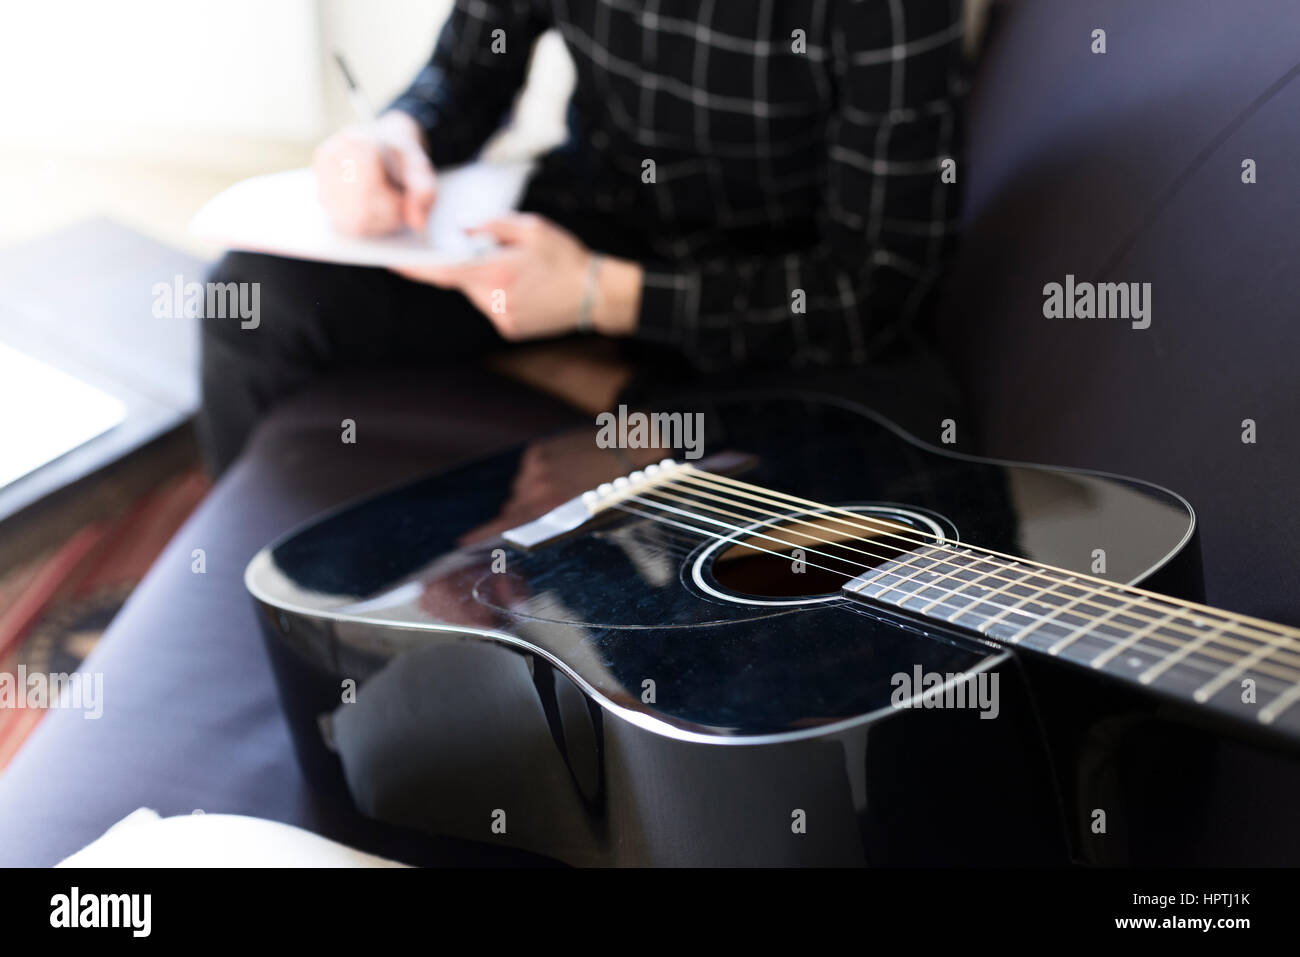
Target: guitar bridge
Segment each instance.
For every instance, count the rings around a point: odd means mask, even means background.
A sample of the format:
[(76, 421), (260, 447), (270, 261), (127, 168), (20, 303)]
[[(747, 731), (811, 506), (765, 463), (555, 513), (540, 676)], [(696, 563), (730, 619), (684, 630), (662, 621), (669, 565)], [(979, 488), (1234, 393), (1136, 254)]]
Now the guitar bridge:
[(605, 483), (565, 502), (536, 519), (506, 531), (501, 535), (507, 542), (526, 551), (542, 546), (574, 533), (593, 522), (619, 503), (670, 482), (683, 472), (699, 470), (725, 474), (741, 471), (755, 462), (754, 457), (741, 453), (728, 452), (704, 458), (698, 466), (668, 458)]

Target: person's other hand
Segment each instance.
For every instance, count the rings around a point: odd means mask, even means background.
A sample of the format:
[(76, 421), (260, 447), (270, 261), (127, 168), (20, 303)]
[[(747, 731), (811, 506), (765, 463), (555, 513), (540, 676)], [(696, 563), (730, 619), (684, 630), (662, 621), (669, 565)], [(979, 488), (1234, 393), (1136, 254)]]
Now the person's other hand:
[(375, 236), (395, 232), (404, 226), (423, 231), (436, 194), (436, 175), (422, 144), (422, 135), (413, 118), (394, 110), (369, 123), (351, 125), (325, 140), (314, 150), (313, 163), (321, 202), (335, 228), (348, 235)]
[[(460, 264), (402, 268), (395, 270), (410, 280), (460, 290), (495, 326), (504, 339), (515, 341), (567, 334), (576, 330), (593, 254), (575, 236), (544, 217), (527, 213), (515, 213), (490, 220), (469, 232), (494, 237), (501, 247), (473, 261)], [(625, 335), (634, 329), (642, 282), (642, 270), (639, 264), (606, 256), (601, 263), (593, 293), (591, 319), (595, 331), (612, 335)]]
[(506, 340), (520, 340), (565, 334), (575, 329), (592, 253), (571, 234), (542, 216), (515, 213), (494, 219), (468, 231), (475, 235), (488, 235), (501, 244), (501, 248), (485, 253), (481, 258), (462, 264), (403, 268), (395, 270), (410, 279), (460, 291), (493, 322), (499, 332)]

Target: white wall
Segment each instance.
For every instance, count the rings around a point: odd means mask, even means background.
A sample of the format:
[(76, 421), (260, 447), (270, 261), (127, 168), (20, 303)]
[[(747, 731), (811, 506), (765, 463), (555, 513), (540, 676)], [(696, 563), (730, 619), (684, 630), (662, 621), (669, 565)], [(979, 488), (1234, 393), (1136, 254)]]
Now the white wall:
[[(228, 168), (301, 162), (307, 147), (354, 117), (330, 53), (341, 50), (377, 108), (401, 90), (428, 56), (453, 0), (33, 0), (4, 3), (0, 26), (0, 147), (71, 155)], [(538, 60), (544, 94), (531, 96), (527, 139), (532, 143), (557, 139), (572, 72), (562, 45), (552, 36)]]
[(131, 153), (133, 135), (233, 135), (295, 139), (313, 138), (323, 125), (316, 3), (310, 0), (49, 0), (37, 3), (6, 3), (0, 32), (0, 136), (4, 141), (121, 155)]
[[(330, 55), (340, 49), (377, 108), (401, 90), (428, 55), (453, 0), (5, 0), (0, 11), (0, 147), (156, 163), (174, 161), (220, 169), (291, 165), (302, 162), (309, 146), (353, 117)], [(573, 65), (557, 36), (550, 33), (540, 44), (514, 130), (498, 146), (497, 153), (536, 150), (563, 137), (563, 108), (573, 84)], [(989, 0), (967, 0), (971, 40), (981, 29)]]
[[(451, 9), (453, 0), (320, 0), (320, 54), (328, 60), (335, 48), (344, 54), (356, 77), (377, 109), (404, 89), (432, 51), (439, 30)], [(352, 110), (334, 64), (328, 61), (325, 89), (326, 117), (332, 127), (352, 120)]]

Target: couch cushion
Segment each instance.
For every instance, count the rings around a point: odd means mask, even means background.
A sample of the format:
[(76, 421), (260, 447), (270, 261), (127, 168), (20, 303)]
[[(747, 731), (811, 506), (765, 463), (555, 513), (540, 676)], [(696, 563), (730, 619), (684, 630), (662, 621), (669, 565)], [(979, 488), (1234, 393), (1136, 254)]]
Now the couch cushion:
[[(985, 451), (1000, 456), (1116, 471), (1164, 484), (1187, 497), (1199, 514), (1208, 599), (1227, 608), (1300, 623), (1300, 596), (1291, 583), (1300, 558), (1300, 509), (1294, 508), (1295, 480), (1300, 473), (1299, 323), (1300, 199), (1294, 172), (1300, 152), (1299, 6), (1287, 0), (1094, 0), (1036, 0), (1006, 6), (990, 41), (972, 93), (963, 250), (938, 321), (980, 419)], [(1151, 326), (1139, 331), (1123, 320), (1044, 318), (1044, 286), (1070, 274), (1079, 281), (1152, 283)], [(1106, 30), (1106, 54), (1091, 53), (1093, 29)], [(1256, 162), (1258, 183), (1242, 183), (1242, 161)], [(1257, 443), (1242, 443), (1244, 419), (1257, 423)]]

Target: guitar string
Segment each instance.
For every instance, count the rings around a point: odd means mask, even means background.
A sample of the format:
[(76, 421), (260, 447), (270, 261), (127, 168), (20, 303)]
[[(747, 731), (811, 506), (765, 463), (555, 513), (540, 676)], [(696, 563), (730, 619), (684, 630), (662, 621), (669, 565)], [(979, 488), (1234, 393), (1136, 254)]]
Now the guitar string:
[[(742, 534), (755, 535), (791, 548), (802, 548), (798, 544), (743, 528), (705, 516), (699, 515), (659, 502), (655, 502), (639, 497), (634, 497), (639, 501), (695, 519), (705, 521)], [(1040, 621), (1051, 620), (1053, 615), (1046, 616), (1029, 612), (1022, 612), (1016, 605), (1008, 606), (985, 598), (975, 602), (974, 605), (987, 604), (1004, 611), (1012, 611), (1022, 614), (1026, 617)], [(947, 597), (960, 593), (960, 589), (948, 590), (936, 585), (930, 585), (917, 590), (916, 593), (909, 594), (898, 604), (906, 610), (906, 601), (914, 597), (919, 597), (919, 592), (932, 588)], [(1284, 678), (1290, 682), (1295, 682), (1300, 673), (1282, 666), (1277, 667), (1257, 668), (1252, 669), (1264, 673), (1281, 674), (1285, 671)], [(1131, 643), (1132, 636), (1121, 638), (1114, 638), (1092, 631), (1091, 635), (1104, 641), (1110, 641), (1112, 650), (1115, 646), (1128, 647), (1127, 642)], [(1215, 657), (1234, 665), (1239, 661), (1239, 656), (1217, 651), (1212, 649), (1201, 649), (1201, 653)], [(833, 560), (852, 567), (869, 568), (873, 567), (834, 556), (814, 548), (809, 548), (813, 553), (825, 556)], [(1072, 630), (1070, 641), (1072, 643), (1090, 635), (1084, 628)], [(1152, 632), (1150, 637), (1165, 644), (1179, 645), (1179, 643)], [(943, 561), (936, 561), (934, 565), (923, 568), (917, 568), (909, 563), (903, 562), (919, 572), (930, 571)], [(841, 571), (813, 563), (814, 567), (839, 575), (844, 575)], [(893, 556), (883, 556), (867, 552), (871, 557), (888, 561), (897, 561)], [(904, 579), (895, 585), (886, 588), (882, 594), (894, 590), (903, 591), (897, 586), (904, 584), (908, 579)], [(753, 522), (748, 516), (739, 516), (744, 520), (754, 524), (772, 525), (774, 522)], [(969, 609), (960, 609), (957, 614), (950, 617), (950, 621)], [(1011, 643), (1018, 644), (1020, 638), (1011, 638)], [(1231, 669), (1219, 668), (1216, 672), (1223, 673)], [(1166, 651), (1162, 656), (1162, 660), (1170, 655)], [(729, 514), (716, 508), (712, 510)], [(848, 578), (856, 577), (849, 574)]]
[[(748, 537), (755, 535), (750, 529), (733, 526), (702, 516), (696, 516), (664, 504), (645, 500), (639, 496), (630, 496), (611, 506), (618, 510), (643, 517), (651, 521), (672, 526), (696, 534), (722, 541), (735, 540), (732, 536), (736, 531)], [(639, 501), (654, 508), (664, 508), (707, 521), (715, 522), (725, 528), (732, 529), (732, 533), (720, 533), (679, 522), (655, 512), (650, 512), (627, 506), (628, 501)], [(1275, 702), (1280, 700), (1300, 686), (1293, 679), (1285, 678), (1280, 682), (1264, 677), (1261, 669), (1250, 669), (1261, 672), (1258, 685), (1275, 696)], [(1191, 655), (1182, 662), (1187, 666), (1212, 676), (1218, 676), (1223, 670), (1219, 665), (1200, 662)], [(1127, 649), (1137, 652), (1144, 652), (1159, 660), (1168, 654), (1163, 648), (1152, 648), (1141, 640)], [(745, 546), (787, 560), (789, 555), (745, 542)], [(804, 563), (850, 580), (855, 576), (811, 562)], [(976, 604), (988, 604), (998, 608), (1008, 607), (992, 601), (981, 601)], [(773, 540), (792, 547), (799, 547), (778, 539)], [(1275, 718), (1286, 709), (1282, 707), (1271, 717)]]
[[(1220, 629), (1207, 630), (1199, 635), (1197, 640), (1189, 643), (1160, 634), (1157, 629), (1161, 627), (1169, 627), (1169, 620), (1174, 612), (1167, 612), (1163, 618), (1152, 618), (1130, 611), (1131, 602), (1108, 606), (1084, 598), (1090, 591), (1085, 587), (1078, 588), (1084, 594), (1076, 597), (1065, 595), (1061, 597), (1071, 598), (1068, 603), (1046, 615), (1032, 613), (1025, 608), (1029, 602), (1036, 601), (1040, 605), (1053, 608), (1041, 599), (1046, 591), (1053, 590), (1061, 584), (1071, 585), (1067, 582), (1059, 583), (1050, 589), (1035, 588), (1025, 584), (1026, 579), (1032, 577), (1032, 573), (1018, 578), (1009, 578), (1002, 574), (985, 573), (972, 581), (982, 581), (986, 579), (1000, 580), (1008, 584), (993, 590), (993, 594), (1007, 590), (1007, 586), (1022, 585), (1038, 593), (1034, 595), (1021, 596), (1012, 594), (1008, 596), (1021, 599), (1011, 606), (1004, 606), (996, 602), (987, 603), (1002, 610), (992, 618), (993, 623), (1002, 618), (1010, 625), (1012, 615), (1018, 615), (1028, 620), (1031, 624), (1017, 629), (1011, 639), (1012, 643), (1019, 643), (1031, 629), (1055, 618), (1067, 610), (1080, 605), (1088, 605), (1104, 609), (1107, 613), (1096, 623), (1099, 625), (1115, 615), (1122, 615), (1148, 624), (1137, 630), (1131, 630), (1127, 636), (1111, 639), (1111, 646), (1107, 651), (1096, 656), (1092, 664), (1098, 666), (1105, 664), (1109, 659), (1117, 656), (1149, 633), (1156, 640), (1170, 647), (1158, 661), (1145, 670), (1138, 680), (1143, 684), (1147, 684), (1183, 659), (1198, 651), (1208, 656), (1218, 658), (1225, 663), (1215, 681), (1207, 682), (1196, 690), (1196, 697), (1203, 699), (1216, 693), (1235, 676), (1249, 671), (1258, 661), (1271, 658), (1278, 668), (1286, 668), (1286, 663), (1279, 654), (1270, 655), (1260, 650), (1266, 646), (1256, 645), (1254, 653), (1248, 654), (1220, 652), (1209, 646), (1217, 644), (1225, 647), (1241, 644), (1229, 638), (1222, 641), (1214, 641), (1213, 637)], [(903, 593), (901, 586), (911, 580), (916, 579), (918, 574), (929, 572), (944, 578), (951, 577), (951, 573), (940, 574), (938, 570), (941, 566), (956, 567), (958, 571), (965, 567), (949, 561), (938, 560), (932, 555), (917, 555), (916, 558), (929, 558), (932, 562), (923, 568), (918, 568), (909, 560), (896, 557), (892, 559), (895, 563), (916, 569), (916, 573), (905, 577), (899, 573), (899, 580), (895, 585), (885, 589), (882, 595), (894, 590)], [(1049, 653), (1055, 655), (1064, 647), (1084, 639), (1090, 634), (1086, 626), (1070, 630), (1058, 643), (1047, 649)], [(919, 588), (915, 588), (896, 604), (906, 609), (906, 602), (929, 589), (945, 594), (945, 590), (939, 582), (933, 582), (927, 585), (918, 581)], [(698, 504), (705, 508), (750, 522), (754, 521), (753, 516), (743, 516), (702, 503), (692, 503), (688, 501), (687, 504)], [(1266, 668), (1254, 667), (1256, 671), (1283, 674), (1271, 666)], [(813, 536), (795, 531), (792, 533), (805, 538), (830, 544)], [(743, 503), (736, 503), (729, 499), (719, 499), (730, 504), (739, 504), (754, 511), (760, 511)], [(824, 526), (816, 525), (805, 521), (801, 523), (807, 527), (825, 530)], [(988, 623), (975, 629), (985, 635)], [(946, 592), (952, 594), (963, 591), (967, 585), (964, 584), (953, 592)], [(837, 543), (842, 547), (862, 553), (861, 549), (854, 549), (841, 543)], [(1092, 634), (1102, 638), (1108, 638), (1094, 629)], [(945, 554), (954, 554), (951, 549), (942, 549)], [(1084, 617), (1081, 612), (1070, 612), (1079, 617)], [(708, 494), (692, 489), (695, 494)], [(871, 553), (867, 553), (876, 558), (882, 557)], [(1287, 680), (1293, 680), (1290, 675), (1286, 675)], [(793, 543), (787, 543), (794, 547), (799, 547)], [(1276, 716), (1270, 713), (1269, 719)], [(921, 611), (930, 610), (928, 606)], [(1176, 629), (1185, 633), (1185, 629)], [(1290, 645), (1291, 639), (1285, 639)], [(930, 604), (938, 604), (937, 600)]]
[[(1044, 595), (1061, 586), (1075, 588), (1086, 594), (1100, 595), (1118, 601), (1123, 600), (1131, 608), (1141, 607), (1154, 609), (1164, 613), (1162, 617), (1155, 618), (1125, 610), (1121, 614), (1149, 624), (1157, 623), (1157, 626), (1195, 638), (1197, 643), (1210, 643), (1228, 647), (1234, 647), (1253, 653), (1269, 643), (1259, 643), (1246, 634), (1240, 640), (1223, 632), (1223, 628), (1230, 624), (1232, 620), (1214, 610), (1206, 607), (1206, 613), (1199, 616), (1209, 618), (1221, 627), (1199, 631), (1191, 629), (1169, 620), (1172, 608), (1182, 607), (1172, 599), (1159, 599), (1166, 602), (1166, 607), (1144, 598), (1136, 602), (1129, 599), (1126, 593), (1115, 586), (1111, 586), (1110, 592), (1069, 581), (1056, 581), (1052, 587), (1046, 589), (1038, 588), (1039, 595)], [(878, 533), (898, 525), (873, 519), (879, 526), (869, 526), (830, 516), (824, 516), (828, 520)], [(879, 539), (891, 538), (952, 552), (945, 544), (932, 543), (891, 532), (887, 534), (878, 534), (873, 537)], [(698, 491), (692, 488), (692, 493), (703, 495), (743, 507), (760, 514), (770, 514), (765, 511), (743, 502)], [(1280, 662), (1285, 658), (1295, 663), (1300, 663), (1300, 656), (1277, 647), (1271, 656)], [(1113, 606), (1105, 605), (1093, 600), (1081, 599), (1071, 603), (1069, 607), (1077, 605), (1085, 605), (1110, 611)], [(1023, 584), (1028, 588), (1036, 587), (1025, 583), (1022, 579), (1008, 579), (1005, 575), (991, 574), (980, 577)], [(832, 532), (837, 531), (811, 522), (787, 519), (788, 524), (799, 524)], [(772, 499), (737, 491), (735, 494), (774, 504), (785, 504)], [(1030, 566), (1037, 564), (1027, 560), (1013, 559)], [(1046, 604), (1039, 598), (1030, 597), (1028, 600)], [(696, 475), (705, 476), (712, 473), (695, 472)], [(1208, 633), (1212, 637), (1202, 642)], [(706, 487), (725, 488), (722, 486), (710, 486)], [(857, 515), (858, 513), (846, 512), (846, 514)], [(1061, 595), (1068, 598), (1073, 596)], [(1213, 637), (1217, 633), (1220, 637)], [(1017, 614), (1018, 610), (1011, 613)]]
[[(852, 551), (856, 551), (860, 554), (865, 554), (872, 558), (883, 560), (892, 560), (894, 563), (911, 568), (919, 573), (930, 572), (938, 573), (935, 570), (941, 566), (948, 566), (957, 567), (959, 571), (970, 566), (956, 566), (956, 564), (943, 559), (936, 559), (931, 555), (917, 555), (917, 559), (927, 558), (932, 560), (932, 563), (925, 567), (920, 568), (908, 559), (902, 559), (899, 557), (888, 557), (860, 549), (856, 549), (852, 546), (845, 545), (840, 542), (832, 542), (801, 532), (791, 532), (812, 541), (818, 541), (825, 545), (838, 545)], [(1210, 644), (1223, 644), (1223, 642), (1213, 642), (1205, 639), (1205, 635), (1213, 632), (1207, 632), (1199, 637), (1204, 639), (1194, 646), (1187, 645), (1187, 642), (1178, 641), (1173, 638), (1161, 635), (1152, 627), (1136, 633), (1139, 637), (1148, 631), (1152, 633), (1154, 640), (1162, 642), (1162, 644), (1173, 646), (1173, 650), (1169, 651), (1164, 655), (1164, 659), (1172, 659), (1164, 668), (1159, 669), (1163, 671), (1179, 660), (1173, 656), (1183, 657)], [(1032, 612), (1024, 610), (1027, 601), (1032, 601), (1032, 596), (1010, 596), (1025, 599), (1012, 606), (1005, 606), (995, 602), (984, 602), (1004, 611), (1004, 615), (998, 615), (998, 618), (1008, 618), (1008, 616), (1015, 614), (1031, 620), (1032, 623), (1035, 620), (1040, 623), (1053, 618), (1055, 614), (1060, 614), (1060, 611), (1054, 612), (1054, 614), (1046, 616), (1042, 615), (1037, 615)], [(758, 521), (755, 523), (753, 516), (743, 515), (737, 515), (736, 512), (731, 512), (715, 506), (709, 506), (701, 502), (695, 502), (670, 494), (660, 492), (661, 485), (659, 488), (651, 489), (647, 490), (647, 494), (663, 494), (666, 498), (676, 499), (676, 501), (683, 502), (687, 505), (704, 507), (711, 511), (719, 512), (719, 514), (728, 515), (743, 521), (748, 521), (752, 524), (773, 525), (775, 521)], [(1127, 611), (1123, 605), (1111, 606), (1099, 605), (1099, 603), (1086, 601), (1088, 600), (1081, 597), (1073, 599), (1070, 604), (1064, 607), (1071, 607), (1085, 603), (1104, 609), (1109, 612), (1108, 616), (1113, 615), (1123, 615), (1155, 625), (1164, 625), (1161, 619), (1149, 619), (1142, 615), (1135, 615)], [(1241, 654), (1222, 653), (1212, 650), (1204, 650), (1203, 653), (1221, 659), (1221, 661), (1229, 663), (1229, 667), (1222, 668), (1223, 674), (1230, 674), (1233, 667), (1238, 667), (1240, 662), (1247, 661)], [(915, 597), (919, 597), (919, 593), (931, 588), (942, 594), (956, 594), (962, 591), (966, 587), (955, 589), (944, 589), (940, 584), (930, 584), (916, 590), (914, 594), (910, 594), (899, 604), (903, 607), (906, 607), (906, 600)], [(1112, 654), (1118, 654), (1117, 645), (1120, 650), (1132, 644), (1133, 634), (1112, 640)], [(1087, 636), (1086, 629), (1078, 628), (1071, 631), (1065, 640), (1065, 644), (1073, 644), (1078, 641)], [(1008, 577), (999, 575), (993, 575), (993, 573), (988, 573), (975, 580), (992, 579), (1001, 580), (1012, 585), (1019, 584), (1023, 584), (1024, 575), (1021, 579), (1008, 579)], [(890, 588), (885, 589), (885, 594), (894, 590), (902, 591), (900, 585), (905, 584), (908, 580), (914, 579), (915, 575), (905, 577), (900, 574), (900, 581), (895, 585)], [(854, 563), (849, 560), (843, 559), (834, 555), (829, 555), (817, 549), (809, 549), (815, 553), (825, 555), (833, 560), (853, 566)], [(795, 542), (791, 542), (783, 540), (776, 540), (770, 536), (761, 536), (772, 541), (778, 541), (782, 544), (791, 547), (803, 547)], [(752, 511), (754, 506), (747, 506), (743, 503), (732, 502), (731, 499), (719, 499), (728, 503), (728, 505), (739, 505), (742, 507), (749, 507)], [(803, 521), (803, 523), (795, 523), (805, 525), (805, 527), (822, 529), (822, 531), (827, 531), (822, 527)], [(1286, 668), (1287, 665), (1278, 660), (1278, 668)], [(949, 549), (945, 549), (944, 554), (958, 554)], [(1089, 589), (1083, 588), (1079, 588), (1080, 592), (1087, 594)], [(702, 518), (708, 521), (707, 516), (693, 516), (693, 518)], [(862, 563), (857, 563), (859, 567), (867, 568), (871, 566), (862, 566)], [(694, 490), (689, 490), (695, 494), (708, 494), (706, 493), (699, 493)], [(1282, 674), (1280, 672), (1269, 669), (1274, 674)], [(1020, 632), (1028, 631), (1027, 628), (1019, 629)], [(1256, 668), (1257, 671), (1265, 671), (1264, 668)], [(1107, 638), (1103, 634), (1096, 637)], [(1040, 605), (1045, 605), (1045, 602), (1039, 601)], [(666, 482), (666, 485), (672, 485), (672, 482)], [(1013, 644), (1017, 644), (1017, 640), (1013, 639)], [(1287, 680), (1294, 680), (1288, 675)], [(880, 577), (884, 577), (885, 573), (883, 572)], [(715, 494), (711, 498), (718, 498)], [(1041, 593), (1044, 589), (1037, 589)], [(1300, 675), (1300, 672), (1295, 672), (1296, 675)], [(1057, 654), (1055, 649), (1052, 654)], [(982, 602), (974, 602), (977, 605)], [(1078, 612), (1073, 612), (1073, 614), (1078, 614)], [(1081, 619), (1083, 615), (1079, 615)]]
[[(1254, 665), (1249, 668), (1239, 668), (1237, 673), (1245, 673), (1253, 670), (1260, 675), (1255, 679), (1260, 688), (1274, 696), (1256, 715), (1261, 724), (1270, 724), (1300, 699), (1300, 682), (1296, 682), (1288, 676), (1281, 685), (1263, 676), (1267, 674), (1280, 673), (1278, 669)], [(1225, 670), (1222, 666), (1201, 664), (1194, 656), (1184, 656), (1184, 666), (1209, 674), (1210, 680), (1199, 685), (1194, 695), (1202, 703), (1211, 701), (1226, 684), (1232, 673), (1231, 669)], [(1139, 633), (1137, 642), (1130, 639), (1122, 646), (1111, 645), (1112, 651), (1116, 649), (1148, 653), (1160, 663), (1167, 660), (1168, 652), (1163, 649), (1153, 648), (1141, 641)], [(693, 526), (689, 526), (635, 509), (623, 508), (624, 511), (629, 511), (657, 521), (663, 522), (707, 536), (734, 541), (730, 536), (720, 536)], [(704, 516), (697, 516), (674, 507), (659, 503), (645, 501), (646, 504), (715, 523), (742, 533), (747, 531), (717, 521)], [(1099, 661), (1095, 658), (1087, 663), (1096, 670), (1104, 670), (1104, 665), (1108, 661)], [(788, 560), (788, 556), (750, 544), (748, 547), (784, 558)], [(813, 562), (809, 564), (839, 576), (848, 577), (842, 572), (831, 569)], [(1004, 609), (1009, 607), (987, 599), (978, 602)], [(1213, 656), (1232, 662), (1236, 659), (1210, 651)], [(964, 609), (957, 609), (957, 614), (951, 616), (950, 621), (958, 617)], [(794, 544), (778, 539), (772, 539), (789, 546)], [(1093, 633), (1094, 636), (1106, 640), (1106, 636)], [(1050, 653), (1050, 649), (1035, 649), (1041, 651), (1046, 651)], [(748, 535), (756, 534), (750, 531)]]
[[(1300, 630), (1270, 622), (1239, 613), (1217, 609), (1184, 600), (1162, 595), (1132, 586), (1122, 587), (1162, 601), (1194, 609), (1199, 613), (1247, 623), (1255, 630), (1268, 634), (1273, 629), (1272, 637), (1282, 634), (1289, 636), (1300, 635)], [(830, 506), (737, 480), (730, 477), (691, 468), (687, 474), (733, 486), (755, 490), (802, 505), (837, 512), (859, 518), (865, 517), (838, 507)], [(1120, 586), (1098, 577), (1019, 557), (979, 546), (968, 545), (971, 550), (1027, 564), (1077, 577), (1083, 577), (1112, 589)], [(931, 533), (919, 531), (916, 533), (928, 538), (934, 538), (936, 542), (917, 542), (942, 547), (947, 543)]]
[[(1134, 606), (1139, 605), (1168, 613), (1170, 605), (1193, 610), (1197, 617), (1221, 621), (1224, 626), (1232, 624), (1244, 641), (1238, 642), (1226, 635), (1215, 643), (1234, 645), (1255, 650), (1262, 644), (1267, 646), (1271, 641), (1260, 642), (1239, 630), (1244, 628), (1274, 640), (1280, 637), (1292, 641), (1300, 637), (1300, 630), (1290, 628), (1247, 616), (1152, 592), (1132, 586), (1121, 586), (1085, 573), (1076, 572), (1028, 559), (1021, 558), (978, 546), (961, 543), (969, 550), (1060, 573), (1072, 578), (1083, 579), (1101, 584), (1102, 588), (1090, 587), (1084, 584), (1076, 585), (1072, 582), (1056, 582), (1093, 594), (1113, 598), (1122, 595), (1137, 594), (1139, 602), (1128, 602)], [(846, 510), (781, 493), (712, 473), (691, 469), (682, 479), (687, 480), (699, 477), (707, 486), (708, 478), (757, 490), (772, 496), (777, 496), (802, 505), (849, 515), (875, 524), (865, 525), (829, 516), (829, 520), (877, 532), (885, 531), (893, 526), (880, 520), (868, 518)], [(884, 536), (941, 549), (950, 549), (951, 545), (934, 534), (916, 530), (916, 534), (935, 540), (914, 539), (892, 532)], [(1203, 636), (1202, 632), (1191, 630), (1172, 622), (1162, 626), (1199, 638)], [(1094, 607), (1110, 608), (1093, 602), (1087, 602)], [(765, 500), (758, 496), (748, 495), (757, 500)], [(1147, 621), (1152, 620), (1136, 615), (1131, 615)], [(754, 511), (760, 511), (750, 506), (745, 506)], [(746, 494), (738, 490), (734, 494)], [(1249, 623), (1239, 626), (1237, 622)]]
[[(933, 564), (920, 568), (914, 565), (909, 561), (902, 561), (896, 556), (886, 557), (873, 552), (858, 549), (838, 543), (831, 542), (801, 533), (795, 532), (803, 537), (826, 544), (835, 544), (879, 560), (890, 561), (913, 568), (917, 573), (932, 572), (941, 565), (949, 565), (953, 563), (940, 559), (935, 559)], [(756, 522), (752, 517), (740, 515), (732, 512), (702, 503), (696, 503), (684, 498), (661, 492), (660, 487), (647, 490), (645, 494), (652, 494), (683, 502), (688, 505), (694, 505), (698, 504), (713, 511), (733, 517), (752, 524), (761, 524), (767, 526), (777, 524), (773, 521), (766, 521)], [(974, 605), (987, 604), (1000, 609), (1007, 614), (1019, 614), (1032, 620), (1036, 620), (1040, 623), (1050, 619), (1054, 616), (1045, 616), (1023, 610), (1023, 604), (1007, 606), (986, 599), (974, 602)], [(906, 610), (906, 601), (914, 597), (919, 597), (920, 593), (928, 589), (932, 589), (948, 596), (960, 593), (962, 589), (945, 589), (936, 583), (919, 588), (913, 593), (908, 593), (904, 599), (898, 604)], [(1185, 643), (1160, 635), (1152, 629), (1150, 633), (1152, 638), (1165, 644), (1174, 646), (1175, 651), (1165, 653), (1163, 658), (1167, 658), (1176, 653), (1184, 651)], [(1230, 666), (1236, 666), (1243, 656), (1236, 654), (1205, 649), (1202, 653), (1218, 658), (1223, 661), (1228, 662)], [(806, 549), (847, 565), (863, 568), (871, 568), (875, 566), (864, 565), (826, 553), (814, 548)], [(1071, 629), (1064, 641), (1071, 644), (1086, 637), (1088, 633), (1084, 628)], [(1132, 634), (1120, 638), (1112, 639), (1111, 650), (1112, 654), (1117, 645), (1121, 649), (1128, 647), (1132, 642)], [(899, 586), (916, 577), (915, 575), (904, 578), (899, 575), (902, 580), (895, 585), (887, 588), (881, 594), (886, 594), (890, 591), (903, 591)], [(793, 548), (803, 548), (803, 546), (767, 535), (761, 535), (765, 538)], [(725, 527), (738, 531), (744, 531), (740, 526), (732, 526), (704, 516), (690, 516), (707, 521), (712, 521)], [(1013, 584), (1022, 583), (1022, 579), (1010, 579), (1000, 576), (990, 575), (981, 577), (1000, 578)], [(1286, 676), (1288, 680), (1295, 680), (1300, 677), (1300, 672), (1287, 669), (1297, 677), (1293, 679), (1290, 674)], [(1113, 614), (1125, 614), (1119, 610), (1122, 606), (1113, 609), (1103, 605)], [(1013, 644), (1018, 644), (1023, 635), (1010, 639)], [(1095, 636), (1105, 640), (1107, 636), (1092, 632)], [(1278, 673), (1275, 669), (1256, 669), (1262, 671), (1267, 670), (1271, 673)], [(1231, 667), (1219, 669), (1224, 673), (1230, 672)], [(913, 556), (919, 559), (926, 558), (933, 558), (933, 556)], [(1286, 666), (1279, 663), (1278, 667), (1285, 670)], [(821, 566), (816, 566), (828, 571), (834, 571)], [(1128, 617), (1139, 618), (1135, 614)], [(1151, 622), (1155, 619), (1143, 619)], [(882, 573), (881, 578), (889, 573)], [(1049, 652), (1056, 655), (1056, 650)], [(1022, 633), (1029, 629), (1021, 629)], [(1011, 597), (1023, 597), (1021, 596), (1007, 596)], [(1203, 644), (1209, 645), (1208, 641)]]

